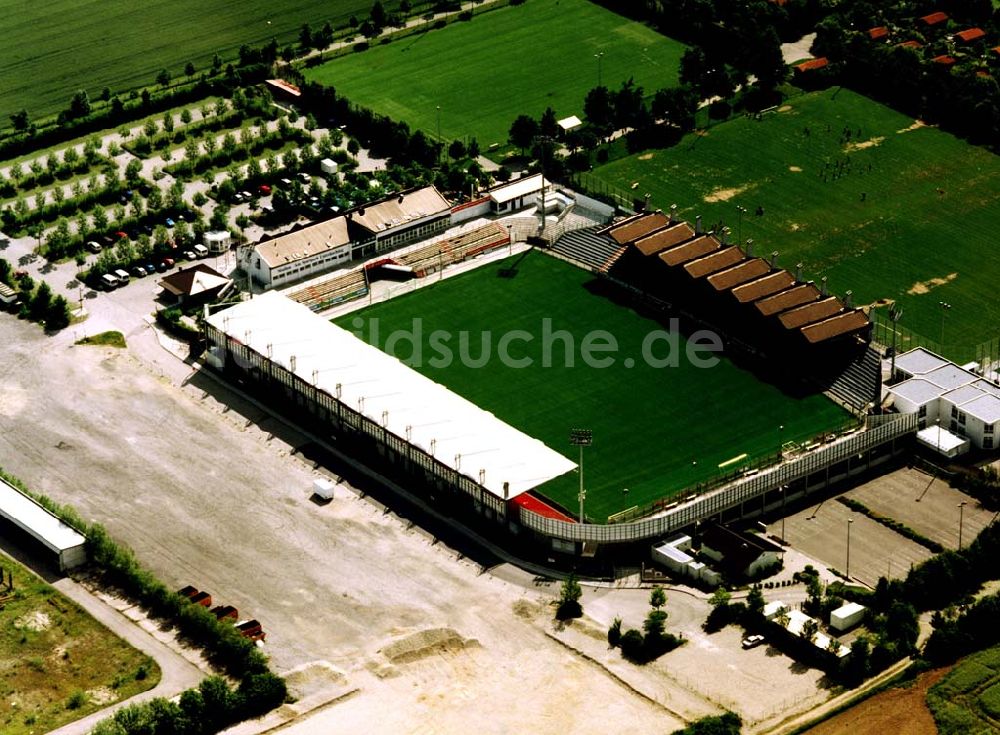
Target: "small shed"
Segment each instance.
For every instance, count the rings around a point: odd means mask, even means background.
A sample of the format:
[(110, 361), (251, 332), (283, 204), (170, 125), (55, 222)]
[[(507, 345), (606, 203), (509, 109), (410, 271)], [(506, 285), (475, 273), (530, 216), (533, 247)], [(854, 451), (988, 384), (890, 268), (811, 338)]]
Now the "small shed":
[(333, 174), (337, 173), (338, 169), (338, 164), (333, 160), (329, 158), (325, 158), (321, 160), (320, 165), (322, 173), (327, 174)]
[(583, 124), (580, 118), (576, 114), (559, 120), (556, 123), (564, 134), (579, 129)]
[(849, 602), (830, 613), (830, 627), (837, 631), (845, 631), (860, 623), (864, 619), (867, 609), (865, 606), (853, 602)]
[(204, 246), (212, 253), (220, 253), (225, 252), (230, 248), (231, 242), (231, 233), (223, 229), (218, 231), (209, 231), (204, 233)]

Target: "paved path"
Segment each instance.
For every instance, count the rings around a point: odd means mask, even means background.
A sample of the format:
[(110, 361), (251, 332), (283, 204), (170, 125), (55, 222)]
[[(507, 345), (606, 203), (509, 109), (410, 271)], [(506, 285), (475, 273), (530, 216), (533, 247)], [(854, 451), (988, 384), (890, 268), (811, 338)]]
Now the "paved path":
[(80, 584), (69, 578), (63, 578), (53, 583), (54, 587), (80, 606), (119, 637), (155, 660), (161, 669), (161, 679), (156, 687), (52, 731), (49, 735), (86, 735), (99, 721), (108, 717), (120, 707), (158, 697), (170, 698), (189, 688), (197, 685), (206, 674), (124, 615), (93, 595)]

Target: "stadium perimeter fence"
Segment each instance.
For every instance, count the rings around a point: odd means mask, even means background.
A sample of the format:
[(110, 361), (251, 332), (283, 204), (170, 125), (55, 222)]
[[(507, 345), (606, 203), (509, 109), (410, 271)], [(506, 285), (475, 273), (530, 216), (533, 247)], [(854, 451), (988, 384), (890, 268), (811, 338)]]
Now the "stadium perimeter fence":
[[(851, 460), (858, 460), (864, 465), (871, 465), (874, 452), (899, 439), (916, 433), (918, 421), (916, 414), (898, 414), (896, 419), (866, 431), (856, 433), (811, 451), (801, 457), (786, 462), (717, 490), (699, 495), (654, 517), (627, 523), (604, 525), (571, 523), (541, 516), (523, 508), (518, 508), (519, 522), (524, 526), (542, 535), (571, 542), (624, 543), (655, 539), (688, 527), (703, 519), (713, 517), (772, 491), (844, 463), (844, 476), (857, 473), (857, 464), (852, 469)], [(892, 454), (891, 449), (880, 455)]]

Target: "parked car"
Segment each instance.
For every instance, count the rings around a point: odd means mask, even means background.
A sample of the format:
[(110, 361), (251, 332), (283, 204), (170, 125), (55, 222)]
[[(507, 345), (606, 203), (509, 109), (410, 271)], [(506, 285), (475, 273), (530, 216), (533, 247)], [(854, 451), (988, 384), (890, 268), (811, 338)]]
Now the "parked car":
[(168, 216), (165, 220), (165, 225), (169, 228), (175, 227), (175, 223), (173, 219), (169, 217)]
[(764, 635), (752, 635), (743, 639), (742, 644), (743, 649), (752, 649), (762, 644), (765, 640)]
[(266, 196), (271, 194), (271, 186), (263, 184), (258, 187), (259, 194)]
[(169, 267), (163, 259), (156, 264), (155, 268), (157, 272), (165, 272)]
[(152, 263), (148, 263), (143, 266), (147, 274), (150, 275), (156, 272), (156, 266)]
[(193, 246), (193, 250), (195, 254), (199, 258), (204, 258), (209, 255), (209, 251), (203, 244), (199, 243)]
[(311, 177), (308, 173), (302, 172), (298, 172), (297, 176), (301, 183), (306, 184), (311, 183)]
[(169, 269), (175, 265), (175, 260), (171, 257), (167, 257), (163, 259), (163, 261)]
[(113, 234), (119, 239), (123, 239), (128, 238), (128, 234), (126, 232), (122, 231), (117, 231)]
[(136, 266), (131, 269), (131, 274), (135, 277), (139, 278), (146, 277), (147, 273), (144, 267), (140, 266)]
[(101, 244), (95, 241), (90, 241), (86, 243), (86, 249), (93, 253), (99, 253), (102, 249)]
[(196, 259), (197, 255), (191, 250), (185, 250), (182, 254), (183, 258), (190, 261)]

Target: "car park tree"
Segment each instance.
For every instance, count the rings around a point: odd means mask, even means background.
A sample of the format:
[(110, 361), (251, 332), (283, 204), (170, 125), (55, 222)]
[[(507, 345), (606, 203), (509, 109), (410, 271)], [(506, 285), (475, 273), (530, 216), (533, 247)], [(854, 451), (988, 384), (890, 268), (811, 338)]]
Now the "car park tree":
[(563, 582), (557, 607), (556, 617), (561, 620), (570, 619), (582, 616), (582, 607), (579, 601), (582, 596), (582, 589), (574, 574), (570, 574)]
[(10, 120), (16, 132), (24, 132), (28, 130), (30, 126), (30, 121), (28, 113), (24, 108), (10, 115)]
[(158, 85), (164, 88), (168, 86), (171, 80), (171, 75), (169, 71), (164, 68), (159, 71), (157, 75), (155, 80)]
[(80, 90), (75, 93), (71, 99), (68, 111), (68, 117), (71, 119), (77, 119), (85, 117), (91, 113), (91, 105), (88, 94), (85, 90)]

